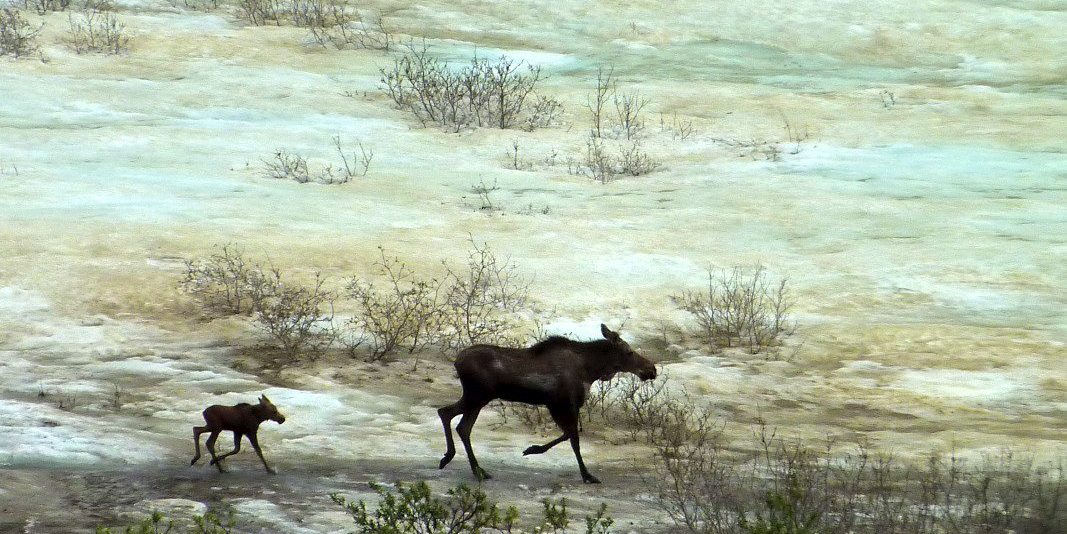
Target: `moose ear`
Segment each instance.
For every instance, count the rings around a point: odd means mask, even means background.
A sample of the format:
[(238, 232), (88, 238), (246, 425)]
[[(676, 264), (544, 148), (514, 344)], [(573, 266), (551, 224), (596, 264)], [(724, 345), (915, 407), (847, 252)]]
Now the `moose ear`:
[(611, 331), (606, 325), (602, 323), (601, 326), (601, 332), (604, 338), (613, 341), (619, 340), (619, 335), (615, 332)]
[(266, 404), (271, 404), (271, 401), (265, 396), (267, 395), (261, 395), (260, 399), (261, 403)]

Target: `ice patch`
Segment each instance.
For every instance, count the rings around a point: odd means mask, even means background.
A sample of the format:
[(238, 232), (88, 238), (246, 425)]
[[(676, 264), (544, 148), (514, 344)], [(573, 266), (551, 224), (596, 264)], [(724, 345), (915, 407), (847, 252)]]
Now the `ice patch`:
[(1037, 385), (1036, 373), (1019, 370), (987, 371), (973, 371), (949, 369), (904, 369), (901, 373), (894, 387), (923, 395), (938, 397), (949, 397), (978, 405), (1035, 398), (1038, 390)]
[(48, 300), (38, 292), (26, 290), (11, 286), (0, 287), (0, 316), (7, 315), (15, 316), (34, 312), (47, 311), (50, 307)]

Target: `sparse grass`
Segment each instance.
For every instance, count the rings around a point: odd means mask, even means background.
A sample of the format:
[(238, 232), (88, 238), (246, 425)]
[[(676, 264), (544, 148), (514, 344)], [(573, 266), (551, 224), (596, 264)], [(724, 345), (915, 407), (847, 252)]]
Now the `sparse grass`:
[(272, 158), (262, 160), (266, 176), (275, 179), (293, 180), (299, 183), (342, 184), (347, 183), (358, 177), (364, 177), (368, 174), (374, 155), (374, 151), (366, 147), (360, 140), (356, 141), (359, 151), (348, 154), (343, 147), (340, 136), (333, 136), (332, 141), (340, 160), (340, 165), (326, 164), (312, 173), (308, 160), (304, 156), (281, 149), (276, 150)]
[[(35, 26), (25, 19), (20, 10), (9, 7), (5, 7), (0, 10), (0, 56), (7, 55), (17, 58), (29, 56), (37, 52), (38, 48), (36, 39), (43, 25)], [(0, 168), (1, 175), (4, 169)], [(17, 175), (17, 168), (15, 174)]]

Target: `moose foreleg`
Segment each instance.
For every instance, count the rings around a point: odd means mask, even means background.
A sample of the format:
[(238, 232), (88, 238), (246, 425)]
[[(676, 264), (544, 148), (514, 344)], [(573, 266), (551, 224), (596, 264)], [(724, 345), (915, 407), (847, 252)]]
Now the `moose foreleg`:
[(573, 451), (575, 455), (583, 481), (586, 483), (600, 483), (600, 481), (588, 471), (581, 456), (578, 426), (578, 411), (577, 407), (549, 407), (550, 414), (559, 427), (563, 430), (564, 436), (569, 437)]
[(254, 449), (256, 453), (262, 462), (265, 468), (269, 473), (274, 474), (276, 473), (276, 470), (269, 465), (265, 459), (260, 447), (258, 443), (258, 436), (254, 433), (247, 436)]
[(207, 427), (201, 426), (194, 426), (193, 431), (194, 442), (195, 450), (195, 454), (193, 458), (190, 463), (191, 466), (196, 464), (200, 457), (201, 457), (201, 453), (199, 439), (202, 433), (207, 431)]

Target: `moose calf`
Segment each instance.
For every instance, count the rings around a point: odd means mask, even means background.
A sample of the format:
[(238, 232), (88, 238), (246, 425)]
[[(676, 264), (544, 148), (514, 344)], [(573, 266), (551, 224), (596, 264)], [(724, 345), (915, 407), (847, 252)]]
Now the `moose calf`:
[[(199, 438), (202, 433), (209, 431), (210, 435), (205, 444), (212, 458), (210, 464), (216, 466), (220, 472), (225, 472), (220, 461), (240, 451), (242, 437), (246, 436), (268, 472), (275, 473), (274, 469), (266, 462), (258, 443), (257, 432), (261, 423), (269, 419), (281, 424), (285, 422), (285, 418), (264, 394), (260, 396), (258, 405), (243, 403), (232, 406), (212, 405), (203, 411), (203, 416), (207, 425), (193, 427), (195, 455), (190, 464), (194, 466), (201, 456)], [(232, 431), (234, 438), (234, 450), (221, 455), (216, 455), (215, 442), (222, 431)]]

